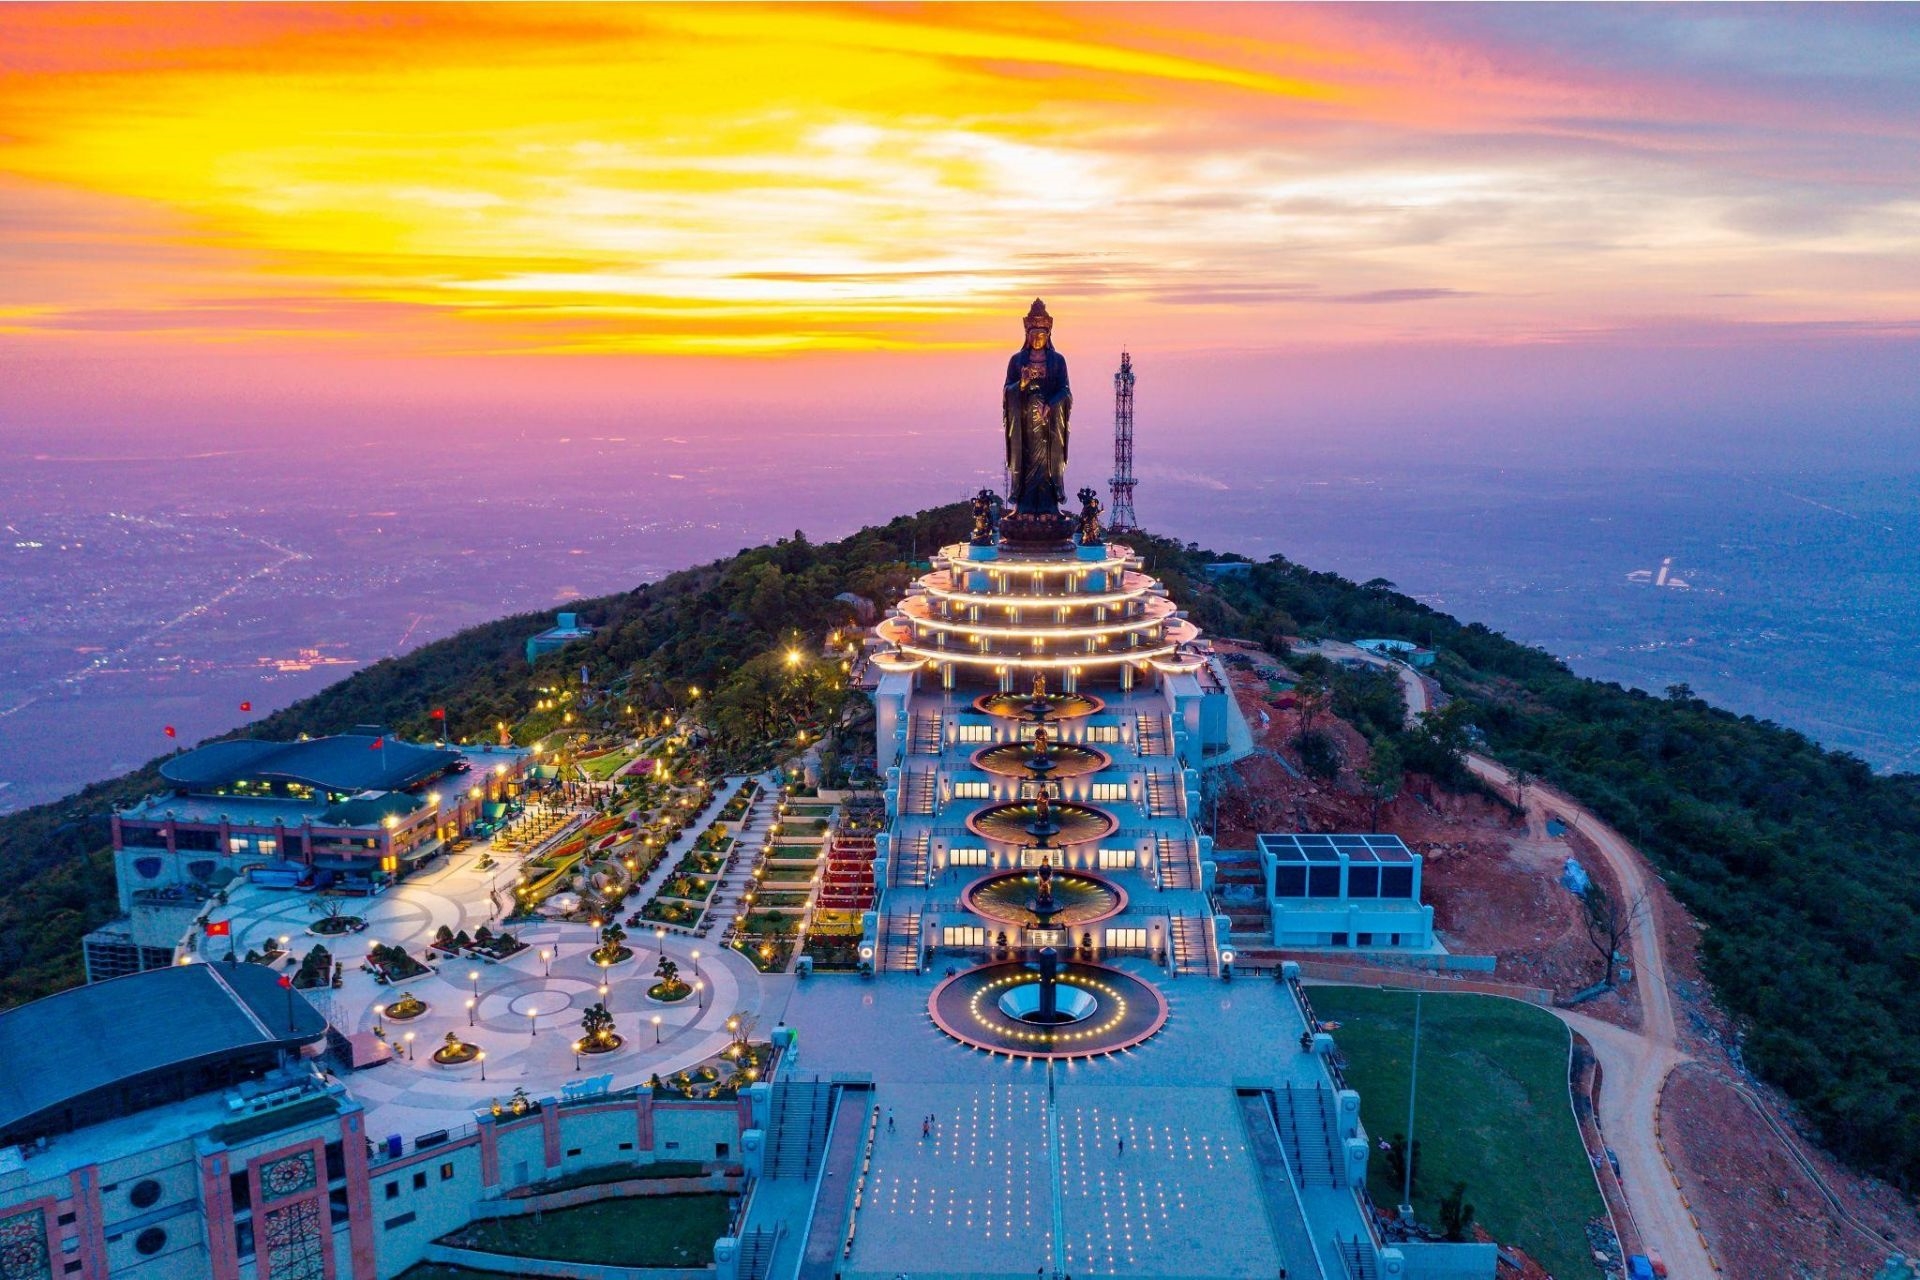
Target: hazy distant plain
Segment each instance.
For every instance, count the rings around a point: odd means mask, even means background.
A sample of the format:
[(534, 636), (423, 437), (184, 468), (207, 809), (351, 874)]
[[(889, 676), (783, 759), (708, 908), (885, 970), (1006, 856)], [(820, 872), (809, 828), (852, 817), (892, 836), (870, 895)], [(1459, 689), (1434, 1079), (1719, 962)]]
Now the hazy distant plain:
[[(193, 742), (278, 707), (374, 661), (493, 617), (615, 590), (796, 530), (824, 539), (994, 483), (991, 433), (938, 433), (903, 451), (883, 433), (851, 430), (742, 448), (740, 440), (548, 435), (451, 441), (405, 461), (383, 442), (333, 446), (310, 455), (220, 447), (167, 453), (59, 453), (16, 443), (0, 448), (0, 595), (14, 604), (0, 621), (0, 810), (51, 799), (163, 752), (165, 724)], [(1222, 550), (1286, 556), (1359, 579), (1384, 575), (1410, 594), (1565, 657), (1581, 673), (1657, 690), (1681, 680), (1720, 705), (1791, 724), (1882, 769), (1917, 767), (1920, 705), (1920, 501), (1911, 478), (1842, 471), (1570, 466), (1517, 456), (1501, 466), (1413, 460), (1405, 449), (1359, 446), (1302, 454), (1222, 440), (1202, 446), (1143, 437), (1139, 513), (1151, 527)], [(1106, 444), (1097, 425), (1074, 458), (1073, 484), (1103, 482)], [(1659, 589), (1627, 578), (1668, 558), (1690, 590)]]

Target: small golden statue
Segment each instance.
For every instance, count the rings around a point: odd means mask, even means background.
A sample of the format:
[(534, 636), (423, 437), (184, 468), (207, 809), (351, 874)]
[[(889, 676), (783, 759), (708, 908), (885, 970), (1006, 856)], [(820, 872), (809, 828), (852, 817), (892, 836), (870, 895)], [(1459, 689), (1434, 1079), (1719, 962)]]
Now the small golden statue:
[(1097, 546), (1100, 542), (1100, 518), (1102, 506), (1096, 491), (1090, 487), (1082, 487), (1077, 496), (1081, 504), (1078, 541), (1081, 546)]

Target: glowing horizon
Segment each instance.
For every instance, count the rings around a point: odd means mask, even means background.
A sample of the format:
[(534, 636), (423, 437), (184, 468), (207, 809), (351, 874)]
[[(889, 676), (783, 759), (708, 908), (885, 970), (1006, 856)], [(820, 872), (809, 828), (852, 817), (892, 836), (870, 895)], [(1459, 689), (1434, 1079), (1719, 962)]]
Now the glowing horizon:
[(0, 353), (28, 356), (161, 351), (465, 356), (742, 355), (1005, 348), (1029, 295), (1067, 295), (1163, 350), (1240, 351), (1323, 343), (1511, 345), (1718, 328), (1913, 334), (1920, 326), (1920, 115), (1912, 110), (1920, 50), (1895, 13), (1723, 8), (1534, 10), (1211, 7), (13, 7), (0, 13)]

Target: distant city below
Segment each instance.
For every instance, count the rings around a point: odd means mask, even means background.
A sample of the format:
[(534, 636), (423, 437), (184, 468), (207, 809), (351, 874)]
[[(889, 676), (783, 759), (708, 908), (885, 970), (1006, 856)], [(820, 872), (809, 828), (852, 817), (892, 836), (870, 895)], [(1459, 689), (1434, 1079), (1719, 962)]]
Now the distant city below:
[[(188, 744), (290, 703), (370, 663), (492, 618), (616, 590), (798, 530), (823, 540), (996, 483), (977, 469), (980, 451), (933, 439), (919, 469), (874, 466), (889, 442), (853, 434), (811, 450), (801, 438), (761, 445), (606, 437), (484, 443), (433, 453), (429, 469), (389, 466), (374, 448), (328, 450), (289, 473), (275, 451), (89, 459), (0, 449), (0, 654), (0, 811), (53, 799), (162, 753), (169, 723)], [(1138, 512), (1145, 528), (1257, 558), (1276, 553), (1358, 579), (1386, 577), (1408, 594), (1566, 658), (1579, 673), (1658, 691), (1680, 682), (1717, 704), (1791, 725), (1886, 770), (1920, 767), (1920, 681), (1908, 657), (1920, 648), (1920, 495), (1901, 477), (1648, 472), (1607, 478), (1544, 464), (1488, 466), (1382, 457), (1302, 461), (1218, 442), (1166, 464), (1173, 451), (1148, 420), (1140, 426)], [(1104, 487), (1110, 454), (1103, 421), (1089, 410), (1072, 469)]]

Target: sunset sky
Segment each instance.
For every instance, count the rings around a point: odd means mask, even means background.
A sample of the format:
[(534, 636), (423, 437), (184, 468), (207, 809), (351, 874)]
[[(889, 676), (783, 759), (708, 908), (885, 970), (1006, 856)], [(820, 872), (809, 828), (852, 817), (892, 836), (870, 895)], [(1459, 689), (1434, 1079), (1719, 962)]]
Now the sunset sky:
[(1369, 351), (1386, 371), (1436, 349), (1765, 349), (1783, 344), (1905, 348), (1920, 329), (1920, 8), (1665, 7), (504, 7), (12, 6), (0, 10), (0, 369), (29, 418), (63, 402), (104, 418), (162, 385), (203, 397), (301, 395), (404, 383), (414, 405), (458, 402), (475, 381), (620, 389), (641, 370), (692, 395), (732, 396), (776, 366), (803, 397), (842, 386), (851, 355), (888, 378), (1012, 348), (1027, 300), (1040, 293), (1102, 367), (1124, 341), (1163, 367)]

